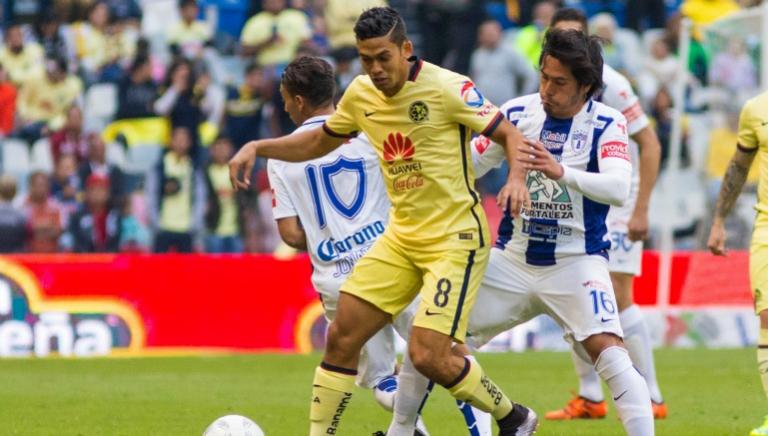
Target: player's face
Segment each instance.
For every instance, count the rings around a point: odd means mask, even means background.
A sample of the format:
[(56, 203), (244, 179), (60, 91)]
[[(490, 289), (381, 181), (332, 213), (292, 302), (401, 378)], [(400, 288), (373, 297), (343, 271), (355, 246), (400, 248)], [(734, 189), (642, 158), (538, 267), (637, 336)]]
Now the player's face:
[(585, 30), (583, 27), (581, 22), (573, 20), (575, 21), (560, 21), (555, 24), (554, 28), (558, 30), (575, 30), (580, 32), (584, 32)]
[(412, 56), (413, 50), (411, 42), (407, 40), (400, 46), (391, 41), (389, 35), (385, 36), (358, 41), (357, 45), (364, 71), (369, 75), (375, 87), (388, 96), (394, 96), (402, 87), (407, 79), (410, 66), (408, 59)]
[(301, 114), (301, 110), (298, 105), (295, 96), (291, 95), (281, 84), (280, 88), (280, 92), (284, 102), (284, 109), (288, 114), (294, 124), (298, 126), (302, 124), (305, 120)]
[(586, 101), (586, 97), (589, 87), (588, 85), (580, 85), (568, 67), (563, 64), (557, 59), (551, 56), (545, 56), (542, 63), (540, 78), (540, 86), (539, 91), (545, 112), (549, 115), (558, 118), (571, 118), (579, 111)]

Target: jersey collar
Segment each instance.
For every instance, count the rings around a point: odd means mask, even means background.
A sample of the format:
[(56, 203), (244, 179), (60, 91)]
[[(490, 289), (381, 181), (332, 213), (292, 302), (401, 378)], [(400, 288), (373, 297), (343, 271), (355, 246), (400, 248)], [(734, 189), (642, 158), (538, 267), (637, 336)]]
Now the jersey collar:
[(305, 126), (309, 125), (322, 123), (330, 117), (330, 115), (319, 115), (310, 118), (304, 121), (301, 126)]
[(408, 81), (413, 81), (415, 82), (421, 70), (423, 65), (423, 61), (419, 57), (414, 55), (409, 58), (408, 61), (413, 63), (411, 67), (409, 72)]

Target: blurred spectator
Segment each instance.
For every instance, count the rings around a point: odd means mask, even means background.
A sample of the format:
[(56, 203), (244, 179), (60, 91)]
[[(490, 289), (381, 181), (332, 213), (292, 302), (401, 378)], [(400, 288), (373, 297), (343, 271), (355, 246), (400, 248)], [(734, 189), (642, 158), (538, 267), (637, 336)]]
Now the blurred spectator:
[(87, 21), (73, 24), (71, 29), (75, 54), (86, 77), (86, 82), (90, 83), (96, 80), (101, 69), (111, 61), (108, 57), (110, 53), (108, 49), (108, 27), (110, 18), (108, 5), (103, 1), (96, 1), (90, 6), (87, 17)]
[(206, 170), (206, 178), (208, 190), (208, 203), (205, 218), (208, 233), (206, 237), (206, 251), (212, 253), (239, 253), (243, 251), (243, 242), (241, 236), (243, 227), (242, 222), (243, 195), (234, 190), (229, 179), (229, 172), (228, 161), (233, 154), (233, 147), (229, 138), (219, 137), (210, 148), (211, 161)]
[(62, 231), (62, 216), (59, 205), (50, 195), (50, 182), (47, 174), (41, 171), (37, 171), (30, 174), (29, 179), (29, 189), (27, 197), (23, 203), (23, 207), (27, 223), (26, 251), (34, 253), (56, 252), (58, 248), (58, 241)]
[[(669, 157), (672, 127), (673, 123), (672, 114), (673, 101), (671, 95), (666, 87), (661, 87), (653, 100), (650, 113), (656, 123), (656, 130), (661, 146), (661, 167), (664, 168)], [(683, 143), (681, 149), (681, 161), (683, 166), (687, 165), (690, 159), (684, 136)], [(681, 122), (685, 128), (686, 121), (684, 118)]]
[(197, 0), (180, 0), (179, 4), (181, 19), (182, 20), (170, 26), (167, 33), (167, 40), (169, 44), (178, 46), (184, 56), (190, 59), (196, 59), (201, 57), (204, 45), (212, 39), (212, 32), (209, 26), (205, 21), (197, 20), (199, 9)]
[(34, 42), (25, 42), (21, 25), (17, 24), (11, 24), (5, 29), (4, 38), (5, 45), (0, 50), (0, 62), (7, 71), (12, 82), (18, 86), (23, 82), (29, 78), (42, 76), (44, 70), (43, 65), (44, 54), (43, 49), (40, 45)]
[(690, 18), (694, 25), (694, 29), (697, 33), (702, 26), (706, 25), (735, 11), (739, 10), (739, 6), (736, 1), (730, 0), (684, 0), (679, 8), (682, 15)]
[(735, 93), (754, 91), (757, 86), (757, 70), (752, 60), (747, 52), (746, 46), (743, 40), (737, 37), (731, 37), (728, 42), (727, 49), (718, 53), (713, 59), (710, 71), (710, 85), (717, 86), (724, 88)]
[(626, 27), (640, 33), (648, 29), (663, 28), (665, 23), (666, 15), (665, 4), (665, 0), (627, 0), (626, 13)]
[(74, 60), (74, 54), (70, 52), (70, 47), (68, 46), (66, 38), (57, 17), (50, 11), (39, 16), (34, 27), (34, 35), (37, 42), (42, 48), (46, 57), (51, 57), (60, 56), (70, 60)]
[(312, 34), (310, 23), (307, 17), (303, 12), (286, 7), (286, 0), (262, 0), (263, 11), (252, 17), (246, 22), (241, 35), (242, 55), (247, 56), (255, 56), (258, 63), (263, 66), (271, 66), (276, 65), (279, 69), (293, 59), (301, 42), (310, 38)]
[(99, 133), (91, 133), (87, 135), (88, 149), (88, 156), (87, 161), (81, 164), (77, 172), (80, 186), (85, 186), (87, 181), (90, 176), (95, 174), (108, 179), (110, 188), (110, 205), (115, 207), (122, 202), (123, 198), (126, 194), (125, 189), (125, 181), (123, 172), (118, 166), (108, 163), (106, 159), (106, 144)]
[(2, 64), (0, 64), (0, 137), (8, 136), (13, 131), (14, 127), (16, 106), (17, 92), (16, 87), (10, 82), (6, 71)]
[(61, 214), (61, 220), (64, 226), (66, 226), (70, 216), (79, 208), (79, 193), (82, 187), (77, 174), (77, 167), (76, 158), (71, 154), (63, 154), (55, 163), (53, 176), (50, 181), (51, 185), (50, 192), (51, 196), (56, 200), (59, 206)]
[(356, 38), (353, 29), (356, 22), (359, 16), (364, 10), (379, 6), (386, 6), (386, 0), (329, 0), (325, 1), (324, 18), (325, 26), (330, 48), (334, 50), (343, 47), (356, 47)]
[(78, 253), (109, 252), (118, 252), (120, 238), (121, 222), (121, 214), (117, 211), (110, 208), (109, 201), (110, 183), (107, 177), (97, 174), (91, 174), (86, 181), (84, 203), (70, 218), (66, 233), (63, 238), (64, 244), (69, 250)]
[(532, 23), (520, 29), (517, 34), (515, 40), (515, 47), (518, 53), (522, 54), (532, 67), (538, 70), (539, 60), (543, 37), (550, 24), (552, 18), (557, 8), (554, 2), (548, 1), (542, 1), (535, 5), (533, 11), (533, 19)]
[(153, 106), (158, 97), (158, 92), (157, 87), (152, 78), (152, 66), (149, 58), (144, 56), (137, 56), (129, 70), (129, 74), (123, 78), (118, 87), (118, 95), (117, 112), (114, 119), (142, 118), (155, 116), (155, 114)]
[(609, 13), (599, 13), (591, 18), (589, 23), (590, 33), (601, 38), (602, 52), (604, 62), (626, 76), (632, 76), (632, 72), (625, 56), (637, 56), (637, 53), (632, 53), (631, 48), (622, 46), (620, 41), (617, 37), (617, 29), (618, 25), (614, 16)]
[(148, 205), (151, 225), (155, 229), (154, 252), (161, 253), (172, 251), (186, 253), (192, 252), (195, 240), (202, 228), (203, 214), (206, 201), (206, 191), (205, 176), (189, 155), (192, 144), (192, 136), (186, 127), (175, 127), (172, 132), (170, 148), (161, 158), (155, 169), (148, 175), (146, 184)]
[(658, 38), (652, 42), (650, 49), (650, 56), (645, 57), (643, 66), (638, 76), (638, 83), (639, 93), (643, 100), (647, 102), (654, 98), (660, 87), (669, 85), (676, 80), (677, 72), (677, 60), (672, 55), (669, 48), (662, 38)]
[(240, 87), (229, 86), (227, 90), (227, 96), (225, 122), (225, 129), (234, 146), (238, 149), (249, 140), (259, 139), (261, 129), (262, 109), (264, 102), (263, 96), (264, 78), (262, 69), (255, 63), (251, 63), (246, 67), (244, 83)]
[(134, 213), (132, 196), (128, 196), (122, 201), (121, 209), (119, 250), (125, 252), (139, 253), (148, 251), (149, 247), (149, 233), (145, 225), (138, 219)]
[(26, 218), (23, 212), (13, 206), (12, 202), (16, 195), (17, 187), (16, 181), (10, 176), (2, 175), (0, 178), (0, 253), (15, 253), (23, 251), (24, 247), (26, 227)]
[(142, 11), (141, 7), (137, 2), (137, 0), (106, 0), (110, 13), (111, 17), (118, 21), (138, 26), (138, 24), (141, 20), (142, 16)]
[(455, 0), (451, 1), (435, 0), (423, 0), (418, 3), (417, 12), (419, 27), (423, 39), (422, 46), (424, 60), (446, 67), (462, 74), (468, 74), (471, 54), (476, 45), (477, 29), (485, 17), (485, 0)]
[(478, 30), (478, 47), (472, 54), (470, 66), (470, 76), (477, 86), (490, 101), (497, 105), (502, 105), (511, 98), (533, 92), (538, 88), (538, 76), (536, 72), (526, 61), (523, 57), (511, 48), (502, 44), (502, 31), (501, 26), (496, 20), (490, 20), (483, 23)]
[(357, 50), (355, 46), (350, 46), (337, 49), (330, 53), (336, 64), (335, 74), (338, 85), (338, 90), (337, 94), (339, 98), (344, 92), (355, 77), (363, 73), (361, 64), (358, 55)]
[(60, 157), (65, 154), (75, 155), (78, 165), (87, 159), (88, 151), (87, 140), (83, 131), (83, 115), (80, 107), (73, 105), (67, 110), (66, 121), (62, 129), (52, 134), (49, 140), (50, 142), (51, 152), (54, 162), (59, 161)]
[(200, 124), (205, 121), (207, 115), (209, 120), (220, 120), (223, 109), (222, 99), (211, 86), (210, 76), (206, 73), (196, 77), (189, 61), (181, 60), (170, 67), (167, 79), (165, 92), (154, 102), (154, 109), (157, 114), (169, 117), (172, 128), (183, 127), (187, 129), (192, 136), (192, 150), (191, 154), (194, 159), (198, 159), (200, 146), (198, 129)]
[(50, 58), (45, 61), (46, 74), (41, 77), (31, 77), (24, 82), (20, 88), (17, 102), (18, 108), (17, 121), (18, 135), (32, 144), (45, 132), (58, 130), (65, 124), (67, 111), (70, 107), (81, 99), (83, 86), (80, 80), (76, 77), (67, 73), (67, 64), (63, 57)]
[[(690, 39), (690, 43), (688, 61), (688, 68), (692, 75), (698, 80), (700, 84), (706, 86), (708, 81), (709, 56), (706, 50), (699, 40), (692, 36)], [(677, 54), (679, 46), (680, 32), (682, 16), (680, 13), (675, 13), (668, 19), (664, 34), (664, 39), (673, 54)]]

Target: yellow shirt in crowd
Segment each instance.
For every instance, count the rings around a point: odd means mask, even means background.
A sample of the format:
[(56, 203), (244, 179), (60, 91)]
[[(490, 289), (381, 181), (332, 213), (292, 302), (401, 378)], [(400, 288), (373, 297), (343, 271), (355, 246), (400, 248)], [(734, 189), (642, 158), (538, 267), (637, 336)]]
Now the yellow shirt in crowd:
[(309, 20), (303, 12), (293, 9), (286, 9), (275, 15), (268, 12), (262, 12), (254, 16), (247, 21), (242, 32), (241, 39), (242, 45), (256, 45), (266, 42), (276, 33), (279, 37), (278, 41), (264, 48), (257, 56), (257, 62), (262, 65), (288, 64), (294, 57), (301, 42), (310, 38), (312, 34)]
[(365, 10), (375, 7), (386, 6), (386, 0), (360, 0), (356, 1), (342, 0), (327, 0), (324, 13), (327, 33), (330, 47), (334, 49), (345, 46), (356, 46), (356, 38), (354, 32), (354, 26), (360, 14)]
[(179, 183), (179, 189), (177, 193), (172, 195), (163, 195), (161, 203), (159, 226), (162, 230), (181, 233), (185, 233), (190, 231), (192, 227), (192, 190), (193, 168), (191, 159), (187, 156), (180, 158), (173, 152), (167, 152), (164, 157), (165, 176), (166, 180), (170, 178), (176, 179)]
[(29, 42), (24, 45), (23, 49), (19, 54), (15, 54), (6, 47), (0, 48), (0, 63), (8, 73), (10, 79), (14, 84), (19, 85), (27, 79), (34, 76), (36, 77), (44, 74), (44, 53), (42, 47), (38, 44), (33, 42)]
[(83, 92), (83, 85), (79, 78), (69, 75), (60, 82), (51, 82), (45, 74), (41, 76), (32, 77), (24, 81), (20, 88), (17, 103), (17, 110), (19, 115), (23, 120), (36, 122), (45, 121), (51, 130), (57, 130), (64, 126), (66, 118), (66, 113), (70, 106), (76, 102)]
[(208, 170), (208, 174), (211, 180), (214, 191), (218, 198), (220, 206), (220, 214), (217, 228), (215, 230), (216, 236), (234, 236), (238, 234), (237, 209), (235, 198), (235, 192), (231, 184), (229, 177), (229, 168), (227, 164), (212, 164)]

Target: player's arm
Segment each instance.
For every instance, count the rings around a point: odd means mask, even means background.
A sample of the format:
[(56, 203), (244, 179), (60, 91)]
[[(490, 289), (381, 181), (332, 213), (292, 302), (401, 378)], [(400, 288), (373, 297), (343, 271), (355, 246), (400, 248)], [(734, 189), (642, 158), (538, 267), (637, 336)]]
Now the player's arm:
[(523, 145), (524, 138), (521, 132), (510, 122), (504, 117), (496, 128), (489, 135), (490, 139), (494, 142), (502, 146), (510, 168), (506, 185), (501, 190), (498, 195), (497, 200), (500, 207), (505, 210), (508, 208), (511, 215), (516, 216), (519, 212), (521, 208), (529, 203), (529, 193), (525, 182), (526, 172), (525, 168), (518, 163), (517, 157), (518, 151)]
[(298, 217), (295, 216), (277, 219), (276, 221), (281, 239), (288, 245), (293, 248), (301, 250), (307, 250), (306, 238), (306, 234)]
[(500, 167), (505, 158), (505, 151), (503, 147), (493, 142), (488, 138), (482, 135), (479, 135), (471, 140), (470, 146), (471, 150), (473, 167), (475, 174), (475, 178), (481, 178), (491, 170)]
[(659, 140), (653, 128), (648, 125), (630, 137), (639, 145), (639, 188), (635, 208), (628, 224), (628, 236), (631, 241), (636, 241), (644, 239), (647, 235), (648, 229), (648, 211), (651, 194), (658, 175), (661, 152), (661, 148)]
[(322, 129), (308, 129), (301, 132), (276, 138), (253, 141), (246, 143), (229, 162), (230, 180), (235, 189), (248, 189), (250, 185), (250, 175), (257, 157), (261, 157), (291, 162), (302, 162), (326, 155), (344, 143), (348, 138), (331, 136)]
[(707, 244), (710, 251), (716, 255), (726, 255), (725, 245), (726, 239), (725, 220), (732, 210), (747, 178), (750, 169), (760, 145), (755, 131), (762, 126), (762, 118), (754, 116), (752, 108), (753, 101), (749, 100), (744, 106), (740, 114), (738, 131), (737, 148), (729, 164), (721, 185), (711, 229)]
[(756, 155), (757, 148), (747, 148), (738, 143), (737, 148), (730, 162), (720, 188), (711, 230), (709, 236), (707, 245), (710, 251), (716, 255), (726, 255), (725, 243), (726, 239), (725, 220), (732, 210), (747, 178), (748, 173)]

